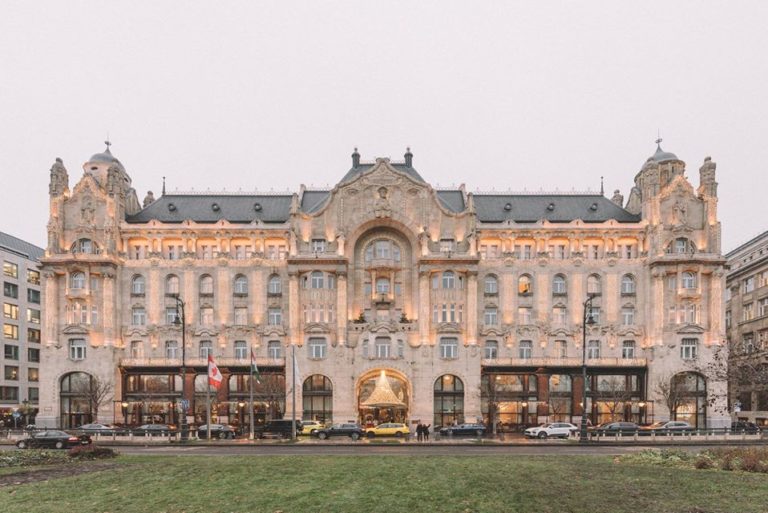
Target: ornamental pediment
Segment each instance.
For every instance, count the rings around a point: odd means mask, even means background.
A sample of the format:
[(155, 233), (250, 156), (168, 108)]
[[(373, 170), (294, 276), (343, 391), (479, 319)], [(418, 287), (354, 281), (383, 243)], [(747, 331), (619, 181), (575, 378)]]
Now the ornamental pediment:
[(681, 334), (702, 334), (706, 331), (701, 325), (695, 324), (686, 324), (676, 330), (676, 333)]
[(305, 325), (304, 332), (309, 333), (325, 334), (330, 333), (330, 329), (328, 323), (320, 323), (317, 322), (313, 323), (309, 323)]
[(71, 324), (66, 326), (62, 329), (62, 333), (67, 334), (88, 334), (89, 330), (86, 326), (78, 324)]

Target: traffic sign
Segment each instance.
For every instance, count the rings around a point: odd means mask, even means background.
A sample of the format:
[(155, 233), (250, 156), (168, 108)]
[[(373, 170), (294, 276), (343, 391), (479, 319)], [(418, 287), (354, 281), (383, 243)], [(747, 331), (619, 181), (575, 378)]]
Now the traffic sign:
[(14, 412), (12, 415), (12, 417), (16, 419), (21, 417), (23, 415), (19, 412)]

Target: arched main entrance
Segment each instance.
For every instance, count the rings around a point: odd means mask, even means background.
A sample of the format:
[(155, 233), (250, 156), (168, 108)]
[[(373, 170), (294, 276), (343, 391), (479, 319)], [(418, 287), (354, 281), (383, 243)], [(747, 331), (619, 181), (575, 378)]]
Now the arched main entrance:
[(60, 428), (74, 428), (94, 421), (93, 403), (93, 399), (95, 384), (95, 378), (88, 373), (80, 372), (73, 372), (64, 375), (61, 379), (60, 386)]
[(365, 427), (385, 422), (398, 422), (407, 423), (410, 403), (410, 384), (406, 377), (399, 372), (388, 369), (375, 369), (363, 375), (359, 381), (357, 389), (359, 420)]
[(706, 379), (700, 374), (693, 372), (683, 372), (677, 374), (672, 378), (671, 397), (671, 401), (674, 411), (671, 413), (674, 420), (686, 421), (696, 428), (706, 428), (707, 394)]

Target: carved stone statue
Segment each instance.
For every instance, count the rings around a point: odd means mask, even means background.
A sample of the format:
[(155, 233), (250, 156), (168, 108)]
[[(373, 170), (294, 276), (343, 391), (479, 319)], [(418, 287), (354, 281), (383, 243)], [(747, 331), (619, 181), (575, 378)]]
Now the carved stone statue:
[(345, 243), (346, 239), (344, 231), (338, 231), (340, 232), (336, 235), (337, 247), (337, 253), (339, 256), (343, 256), (345, 251)]
[(68, 188), (68, 174), (61, 158), (56, 158), (55, 162), (50, 170), (49, 195), (58, 195)]
[(678, 199), (675, 204), (673, 208), (673, 223), (678, 226), (687, 226), (687, 207), (682, 200)]
[(152, 191), (148, 191), (143, 201), (143, 208), (145, 208), (155, 201), (155, 199)]
[(624, 198), (623, 196), (618, 189), (616, 190), (615, 190), (612, 198), (611, 199), (612, 202), (620, 207), (622, 207)]
[(390, 217), (392, 212), (391, 205), (388, 196), (388, 191), (386, 187), (380, 187), (377, 192), (378, 196), (374, 204), (374, 213), (377, 218), (381, 218)]
[(84, 196), (81, 206), (81, 223), (85, 225), (91, 225), (94, 221), (94, 217), (95, 209), (93, 205), (93, 200), (91, 196)]

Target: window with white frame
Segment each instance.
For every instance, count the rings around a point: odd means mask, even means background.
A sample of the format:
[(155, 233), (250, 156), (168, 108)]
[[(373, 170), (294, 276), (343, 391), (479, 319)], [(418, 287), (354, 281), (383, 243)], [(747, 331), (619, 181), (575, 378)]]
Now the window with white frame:
[(455, 240), (450, 238), (444, 238), (440, 240), (440, 251), (444, 253), (449, 252), (455, 252)]
[(314, 253), (323, 253), (325, 252), (326, 244), (326, 240), (324, 239), (312, 239), (311, 244), (313, 254)]
[(518, 355), (520, 359), (530, 359), (532, 356), (532, 349), (533, 345), (532, 341), (528, 340), (522, 340), (519, 342)]
[(494, 276), (490, 275), (485, 277), (484, 286), (484, 293), (488, 295), (493, 295), (498, 294), (498, 279)]
[(622, 359), (635, 359), (635, 341), (631, 340), (624, 340), (622, 343)]
[(587, 355), (588, 359), (596, 359), (600, 358), (600, 347), (601, 345), (599, 340), (589, 340), (587, 348)]
[(176, 323), (178, 312), (176, 307), (165, 307), (165, 324), (172, 325)]
[(169, 340), (165, 342), (165, 354), (167, 359), (178, 359), (180, 354), (178, 342), (174, 340)]
[(138, 359), (143, 357), (143, 341), (131, 341), (130, 346), (130, 352), (131, 358)]
[(246, 296), (248, 293), (248, 281), (245, 275), (239, 275), (235, 277), (234, 284), (234, 294), (242, 296)]
[(268, 294), (278, 295), (282, 293), (282, 285), (280, 277), (277, 275), (271, 275), (268, 281)]
[(145, 295), (145, 279), (142, 275), (137, 275), (133, 277), (131, 285), (131, 295)]
[(518, 307), (518, 320), (519, 324), (524, 325), (530, 325), (532, 321), (532, 309), (529, 307)]
[(697, 286), (696, 281), (696, 274), (692, 272), (683, 272), (681, 279), (682, 287), (685, 289), (696, 289)]
[(248, 307), (234, 307), (234, 324), (242, 326), (248, 324)]
[(444, 359), (454, 359), (458, 357), (458, 339), (453, 337), (442, 337), (439, 344), (440, 353), (440, 357)]
[(388, 295), (390, 291), (390, 279), (385, 277), (381, 277), (376, 279), (376, 293), (380, 295)]
[(451, 271), (446, 271), (442, 273), (442, 289), (454, 289), (456, 282), (455, 274)]
[(601, 281), (600, 276), (593, 274), (587, 278), (587, 293), (593, 295), (597, 295), (601, 294)]
[(269, 341), (267, 345), (267, 349), (268, 357), (273, 360), (277, 359), (282, 358), (282, 346), (280, 341)]
[(166, 278), (165, 291), (166, 295), (179, 295), (179, 280), (178, 276), (174, 275), (168, 275)]
[(494, 307), (489, 307), (484, 309), (484, 324), (487, 326), (494, 326), (498, 324), (498, 309)]
[(755, 315), (755, 308), (753, 302), (743, 304), (742, 310), (742, 321), (748, 321), (753, 319)]
[(681, 358), (685, 360), (692, 360), (697, 358), (698, 339), (694, 338), (683, 338), (681, 344)]
[(280, 308), (268, 308), (268, 325), (273, 326), (278, 326), (282, 324), (282, 312)]
[(86, 280), (85, 273), (81, 272), (75, 272), (70, 275), (70, 288), (74, 290), (80, 290), (85, 288)]
[(133, 307), (132, 310), (132, 320), (131, 324), (134, 326), (142, 326), (146, 325), (146, 311), (144, 307)]
[(486, 340), (484, 347), (484, 356), (483, 354), (484, 359), (498, 359), (498, 347), (499, 349), (498, 341), (494, 340)]
[(200, 323), (206, 326), (210, 326), (214, 324), (214, 311), (213, 307), (209, 306), (204, 306), (200, 308)]
[(555, 356), (558, 358), (567, 358), (567, 340), (555, 340)]
[(747, 354), (751, 354), (755, 350), (754, 339), (754, 333), (745, 333), (742, 338), (742, 344), (743, 352)]
[(213, 294), (214, 291), (213, 286), (213, 278), (209, 275), (204, 275), (200, 277), (199, 284), (199, 294), (208, 296)]
[(668, 291), (672, 292), (676, 292), (677, 290), (677, 278), (676, 274), (668, 274), (666, 280), (666, 287)]
[(397, 357), (400, 358), (404, 358), (405, 346), (405, 344), (403, 340), (398, 340), (397, 343)]
[(755, 290), (755, 276), (749, 276), (751, 277), (747, 277), (744, 281), (744, 293), (749, 293)]
[(768, 315), (768, 298), (763, 298), (758, 301), (758, 316), (762, 317)]
[(321, 359), (326, 358), (327, 343), (325, 338), (310, 338), (308, 345), (309, 353), (309, 357), (315, 359)]
[(515, 246), (515, 254), (516, 258), (523, 260), (528, 260), (532, 259), (534, 255), (533, 246), (532, 244), (520, 244)]
[(601, 312), (601, 311), (600, 307), (596, 307), (592, 306), (589, 311), (589, 315), (590, 315), (594, 324), (600, 324)]
[(240, 360), (244, 360), (248, 358), (248, 354), (247, 345), (246, 341), (240, 340), (236, 340), (234, 343), (234, 355), (235, 359)]
[(375, 337), (375, 349), (377, 358), (390, 358), (390, 351), (391, 341), (389, 337)]
[(626, 306), (621, 309), (622, 321), (622, 325), (626, 326), (635, 325), (635, 308), (632, 306)]
[(552, 289), (553, 295), (565, 295), (567, 292), (567, 288), (566, 279), (564, 275), (559, 274), (554, 276), (552, 285)]
[(310, 285), (312, 289), (324, 289), (324, 274), (320, 271), (313, 271), (310, 276)]
[(636, 291), (635, 282), (635, 278), (631, 275), (627, 274), (622, 276), (621, 285), (621, 294), (626, 295), (634, 295)]
[(555, 306), (552, 310), (552, 321), (555, 325), (559, 325), (561, 326), (566, 324), (567, 320), (567, 311), (566, 307), (562, 306)]
[(212, 341), (208, 340), (201, 340), (199, 343), (199, 358), (206, 359), (213, 354), (212, 347)]
[(84, 339), (71, 339), (69, 342), (69, 358), (72, 360), (82, 360), (86, 358), (86, 343)]

